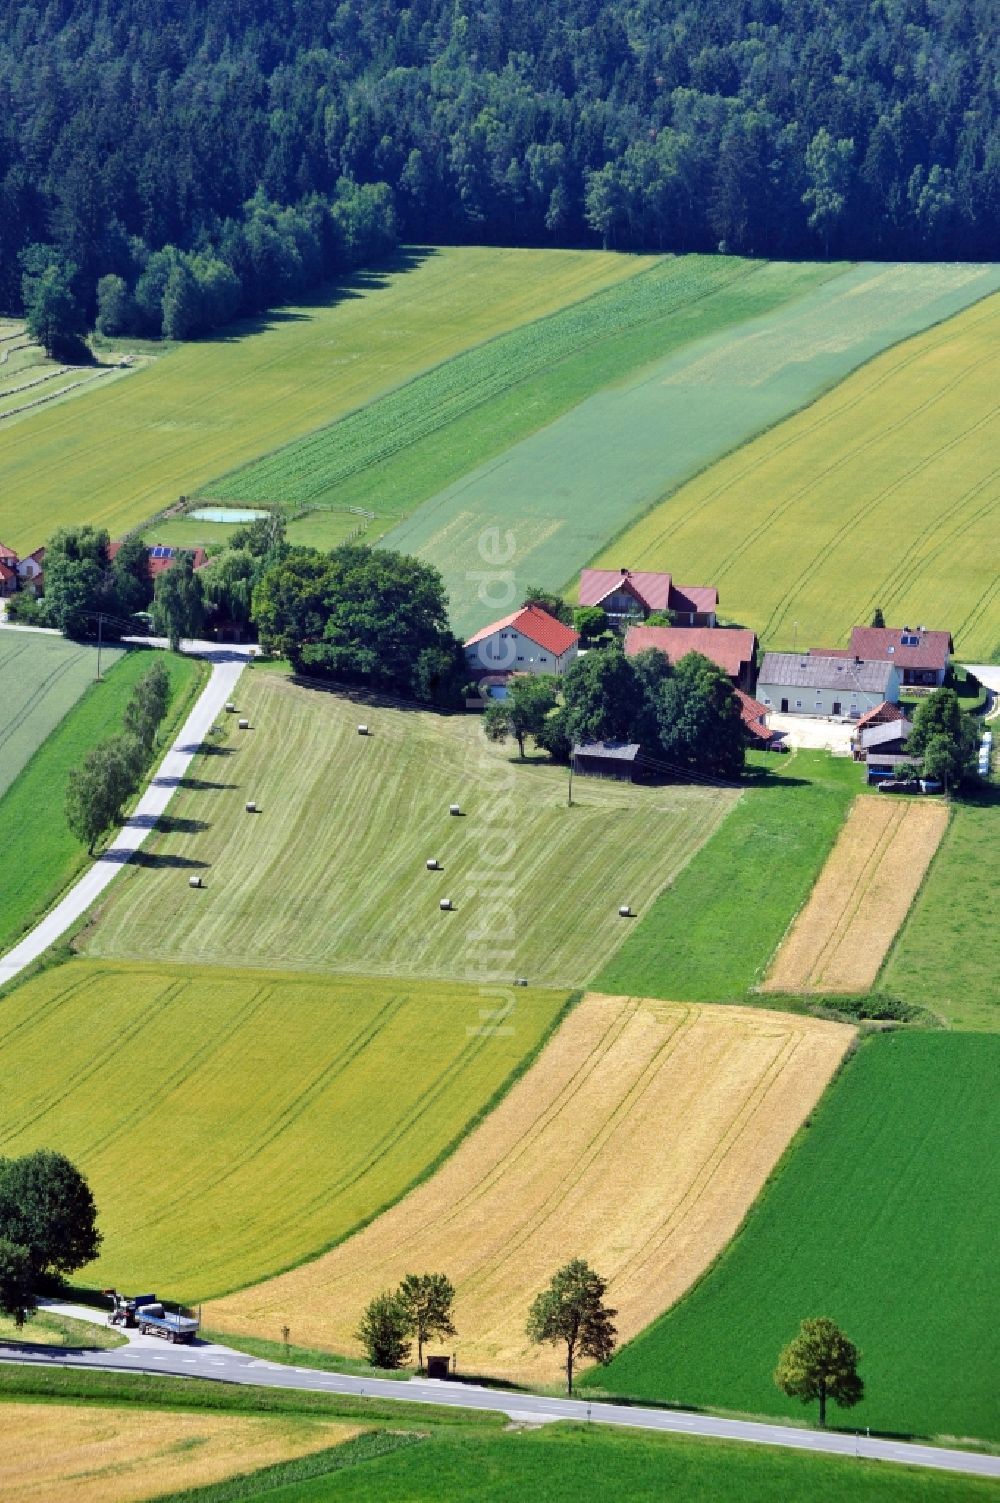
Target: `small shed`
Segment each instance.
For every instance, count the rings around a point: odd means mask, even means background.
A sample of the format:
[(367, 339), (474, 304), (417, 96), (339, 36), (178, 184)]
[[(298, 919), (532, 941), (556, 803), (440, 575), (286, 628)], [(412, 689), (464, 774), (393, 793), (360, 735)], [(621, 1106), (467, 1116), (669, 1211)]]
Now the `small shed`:
[(615, 741), (595, 741), (573, 745), (571, 754), (573, 774), (608, 778), (624, 781), (635, 781), (642, 765), (640, 744)]

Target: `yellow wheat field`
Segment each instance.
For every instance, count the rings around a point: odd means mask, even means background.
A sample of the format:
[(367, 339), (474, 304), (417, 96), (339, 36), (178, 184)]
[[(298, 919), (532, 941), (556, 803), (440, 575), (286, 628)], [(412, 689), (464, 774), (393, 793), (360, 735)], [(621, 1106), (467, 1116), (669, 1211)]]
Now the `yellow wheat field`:
[(779, 948), (763, 990), (782, 992), (854, 992), (872, 987), (891, 942), (908, 911), (948, 822), (948, 808), (941, 802), (908, 802), (875, 796), (857, 799), (810, 897)]
[(206, 1307), (205, 1323), (218, 1330), (275, 1337), (287, 1322), (297, 1341), (358, 1353), (353, 1333), (366, 1301), (409, 1271), (443, 1271), (456, 1285), (457, 1354), (460, 1370), (540, 1381), (556, 1379), (561, 1367), (557, 1350), (531, 1347), (523, 1331), (530, 1301), (560, 1264), (581, 1255), (609, 1280), (621, 1340), (633, 1336), (683, 1293), (736, 1230), (774, 1163), (821, 1093), (854, 1033), (845, 1026), (757, 1009), (690, 1005), (590, 994), (568, 1017), (531, 1069), (438, 1173), (364, 1230), (316, 1261)]
[(201, 1486), (336, 1445), (360, 1432), (357, 1426), (298, 1417), (250, 1417), (214, 1414), (143, 1411), (84, 1406), (11, 1402), (0, 1406), (3, 1445), (0, 1449), (0, 1497), (7, 1503), (133, 1503), (182, 1488)]

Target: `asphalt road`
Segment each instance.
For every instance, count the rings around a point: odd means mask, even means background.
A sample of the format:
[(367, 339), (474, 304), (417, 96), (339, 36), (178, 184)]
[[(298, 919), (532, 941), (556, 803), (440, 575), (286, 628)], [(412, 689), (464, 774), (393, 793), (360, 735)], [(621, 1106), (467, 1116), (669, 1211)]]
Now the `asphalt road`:
[[(791, 1449), (893, 1462), (1000, 1479), (1000, 1457), (850, 1434), (720, 1418), (687, 1412), (535, 1396), (446, 1381), (363, 1378), (269, 1362), (210, 1343), (176, 1347), (157, 1338), (130, 1334), (130, 1346), (103, 1352), (72, 1352), (51, 1348), (37, 1348), (29, 1354), (15, 1348), (0, 1346), (0, 1362), (131, 1372), (160, 1373), (250, 1385), (449, 1406), (502, 1413), (517, 1421), (535, 1423), (571, 1420), (700, 1437), (771, 1445)], [(69, 1313), (94, 1319), (93, 1312), (63, 1307)]]

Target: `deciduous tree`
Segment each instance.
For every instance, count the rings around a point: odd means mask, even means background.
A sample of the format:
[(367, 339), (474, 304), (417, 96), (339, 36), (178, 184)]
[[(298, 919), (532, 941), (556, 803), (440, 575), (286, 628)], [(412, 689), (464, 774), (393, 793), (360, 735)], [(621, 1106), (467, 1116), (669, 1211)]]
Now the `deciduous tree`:
[(588, 1357), (603, 1364), (608, 1362), (613, 1352), (617, 1333), (612, 1319), (618, 1312), (604, 1303), (607, 1284), (584, 1260), (577, 1258), (558, 1270), (547, 1288), (538, 1295), (531, 1306), (526, 1329), (530, 1339), (537, 1343), (565, 1344), (566, 1358), (567, 1393), (572, 1395), (575, 1363), (578, 1357)]
[(171, 650), (178, 651), (182, 638), (195, 638), (201, 630), (204, 617), (202, 584), (195, 570), (193, 554), (185, 551), (179, 553), (170, 567), (157, 577), (154, 588), (153, 609), (154, 629), (168, 638)]
[(800, 1398), (804, 1404), (819, 1401), (819, 1424), (825, 1427), (827, 1400), (831, 1399), (843, 1408), (853, 1407), (864, 1397), (864, 1383), (857, 1371), (860, 1352), (833, 1320), (825, 1316), (803, 1320), (797, 1337), (782, 1350), (774, 1376), (775, 1384), (787, 1395)]
[(392, 1370), (397, 1369), (404, 1365), (410, 1355), (410, 1343), (407, 1338), (410, 1327), (410, 1318), (398, 1295), (389, 1291), (384, 1291), (372, 1299), (365, 1310), (356, 1332), (356, 1337), (364, 1346), (370, 1362), (375, 1367)]
[(444, 1274), (407, 1274), (400, 1283), (397, 1297), (407, 1319), (409, 1332), (417, 1339), (418, 1369), (423, 1370), (423, 1345), (432, 1337), (449, 1337), (457, 1334), (453, 1319), (454, 1287)]
[(85, 1177), (68, 1158), (57, 1152), (41, 1149), (19, 1158), (0, 1160), (0, 1237), (26, 1250), (31, 1277), (34, 1282), (45, 1275), (64, 1275), (74, 1272), (97, 1256), (102, 1238), (97, 1226), (97, 1207)]

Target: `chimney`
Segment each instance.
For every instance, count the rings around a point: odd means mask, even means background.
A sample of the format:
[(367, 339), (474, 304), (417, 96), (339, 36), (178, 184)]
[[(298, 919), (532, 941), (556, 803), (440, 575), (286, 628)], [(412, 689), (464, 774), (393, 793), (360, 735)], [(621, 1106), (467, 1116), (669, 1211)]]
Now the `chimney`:
[(630, 569), (625, 567), (621, 567), (620, 572), (621, 576), (626, 577), (630, 575)]

